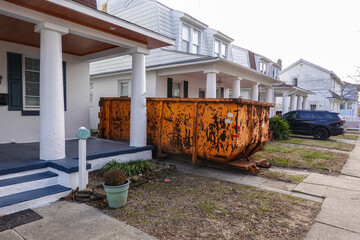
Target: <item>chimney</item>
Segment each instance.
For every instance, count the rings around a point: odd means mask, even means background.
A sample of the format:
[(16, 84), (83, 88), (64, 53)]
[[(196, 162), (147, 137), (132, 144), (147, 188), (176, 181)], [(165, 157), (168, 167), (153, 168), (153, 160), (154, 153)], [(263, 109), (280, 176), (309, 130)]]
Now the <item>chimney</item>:
[(96, 0), (74, 0), (74, 1), (87, 6), (92, 8), (96, 10), (97, 10), (97, 5)]
[(281, 68), (282, 66), (282, 61), (283, 60), (279, 59), (278, 58), (277, 63)]

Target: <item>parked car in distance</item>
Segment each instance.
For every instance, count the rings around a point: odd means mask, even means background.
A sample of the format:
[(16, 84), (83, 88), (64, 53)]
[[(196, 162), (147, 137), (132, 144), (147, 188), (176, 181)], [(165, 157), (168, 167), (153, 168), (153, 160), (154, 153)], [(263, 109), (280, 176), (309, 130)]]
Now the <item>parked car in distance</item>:
[(291, 111), (281, 116), (289, 123), (291, 131), (296, 134), (307, 135), (312, 135), (315, 139), (320, 140), (325, 140), (330, 136), (343, 135), (346, 131), (344, 122), (338, 115), (338, 113), (326, 111), (321, 111), (299, 110), (294, 110), (296, 111)]

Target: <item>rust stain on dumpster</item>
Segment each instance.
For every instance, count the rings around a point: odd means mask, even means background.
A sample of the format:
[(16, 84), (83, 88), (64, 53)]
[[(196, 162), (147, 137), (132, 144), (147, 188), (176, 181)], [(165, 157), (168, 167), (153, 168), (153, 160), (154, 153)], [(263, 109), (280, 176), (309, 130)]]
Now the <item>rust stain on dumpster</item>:
[[(192, 156), (193, 164), (198, 159), (221, 163), (227, 163), (241, 159), (247, 158), (257, 151), (266, 143), (268, 135), (269, 109), (273, 104), (255, 101), (239, 99), (179, 99), (157, 98), (147, 98), (147, 136), (148, 144), (154, 145), (157, 152), (166, 152), (185, 155)], [(126, 141), (129, 141), (130, 135), (130, 98), (101, 98), (100, 102), (99, 125), (99, 136), (103, 138)]]

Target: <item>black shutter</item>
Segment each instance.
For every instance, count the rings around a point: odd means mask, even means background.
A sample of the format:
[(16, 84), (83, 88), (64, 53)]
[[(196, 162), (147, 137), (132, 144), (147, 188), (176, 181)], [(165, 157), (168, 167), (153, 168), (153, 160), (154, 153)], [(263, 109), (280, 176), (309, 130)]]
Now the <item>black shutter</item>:
[(22, 55), (20, 54), (12, 53), (8, 52), (7, 55), (8, 77), (8, 98), (9, 102), (8, 109), (10, 111), (21, 111), (22, 109), (22, 100), (23, 102), (22, 95)]
[(224, 98), (224, 87), (221, 87), (220, 92), (220, 98)]
[(184, 81), (184, 98), (188, 98), (188, 81)]
[(62, 64), (63, 70), (63, 84), (64, 100), (64, 111), (68, 110), (67, 109), (66, 90), (66, 63), (64, 60)]
[(172, 98), (173, 96), (172, 92), (173, 84), (173, 80), (172, 78), (168, 78), (167, 81), (167, 98)]

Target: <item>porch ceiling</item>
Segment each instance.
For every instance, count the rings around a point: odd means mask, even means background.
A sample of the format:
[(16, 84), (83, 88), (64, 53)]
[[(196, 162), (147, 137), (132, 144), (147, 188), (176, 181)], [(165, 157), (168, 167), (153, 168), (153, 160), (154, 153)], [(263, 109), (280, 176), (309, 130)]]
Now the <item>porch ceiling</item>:
[[(34, 31), (35, 24), (14, 18), (3, 15), (0, 15), (0, 40), (21, 44), (36, 47), (40, 47), (40, 34)], [(62, 42), (63, 52), (76, 55), (81, 56), (114, 48), (118, 47), (117, 46), (76, 35), (70, 33), (62, 37)]]
[[(82, 8), (87, 11), (82, 12), (66, 7), (66, 1), (38, 0), (3, 0), (5, 1), (52, 16), (78, 24), (105, 32), (116, 36), (147, 45), (148, 49), (152, 49), (170, 45), (166, 42), (151, 36), (154, 35), (160, 35), (143, 28), (143, 33), (132, 30), (131, 27), (136, 28), (140, 28), (139, 26), (102, 12), (82, 6)], [(115, 24), (105, 20), (104, 19), (109, 19), (120, 20), (125, 23), (126, 27)], [(70, 1), (73, 6), (82, 5), (80, 4)], [(104, 44), (103, 48), (107, 50), (111, 46), (105, 46)], [(93, 16), (93, 12), (100, 16)]]

